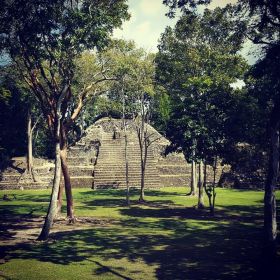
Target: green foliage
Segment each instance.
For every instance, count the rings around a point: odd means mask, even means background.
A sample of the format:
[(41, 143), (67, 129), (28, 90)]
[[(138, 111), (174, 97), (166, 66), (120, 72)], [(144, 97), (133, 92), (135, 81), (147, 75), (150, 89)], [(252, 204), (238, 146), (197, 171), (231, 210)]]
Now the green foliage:
[[(73, 84), (75, 91), (79, 91), (86, 85), (99, 79), (104, 81), (93, 89), (99, 92), (98, 96), (94, 95), (90, 96), (85, 106), (83, 121), (86, 126), (92, 124), (97, 117), (104, 116), (121, 117), (125, 108), (125, 117), (131, 118), (139, 113), (139, 100), (143, 93), (147, 98), (149, 104), (149, 99), (155, 95), (154, 82), (154, 55), (145, 53), (143, 49), (136, 48), (134, 42), (122, 40), (113, 40), (108, 47), (98, 53), (94, 52), (84, 52), (76, 61), (76, 71)], [(103, 69), (104, 75), (98, 76)]]
[(32, 119), (32, 127), (36, 121), (37, 123), (36, 128), (34, 131), (33, 145), (34, 143), (34, 155), (48, 157), (52, 156), (53, 145), (51, 143), (50, 135), (47, 134), (47, 128), (40, 115), (40, 107), (37, 101), (31, 93), (30, 95), (30, 90), (14, 66), (14, 65), (2, 67), (0, 70), (1, 75), (0, 92), (0, 121), (1, 137), (0, 135), (1, 158), (8, 159), (13, 156), (22, 156), (26, 154), (27, 150), (27, 119), (28, 111), (30, 111)]
[(243, 77), (244, 72), (247, 68), (246, 62), (237, 52), (241, 47), (243, 40), (242, 34), (236, 33), (232, 26), (231, 18), (232, 10), (230, 7), (225, 9), (218, 8), (213, 11), (205, 10), (203, 15), (190, 14), (183, 15), (177, 23), (174, 29), (168, 28), (162, 35), (156, 60), (157, 66), (157, 82), (164, 87), (170, 96), (171, 112), (167, 132), (175, 148), (181, 148), (188, 159), (193, 158), (195, 148), (195, 159), (206, 159), (211, 160), (213, 156), (220, 153), (225, 142), (226, 132), (225, 123), (229, 116), (230, 108), (234, 98), (234, 91), (230, 85)]
[[(76, 82), (76, 88), (82, 92), (75, 92), (75, 85), (72, 86), (74, 81), (76, 62), (80, 55), (87, 50), (95, 51), (103, 49), (110, 41), (110, 36), (115, 27), (121, 27), (122, 21), (130, 18), (127, 11), (128, 7), (124, 0), (111, 1), (107, 0), (99, 1), (94, 0), (72, 1), (68, 0), (36, 1), (5, 1), (1, 2), (2, 8), (0, 12), (0, 51), (9, 55), (30, 87), (32, 95), (36, 95), (52, 136), (54, 136), (54, 128), (56, 124), (56, 108), (60, 94), (65, 93), (62, 106), (62, 120), (63, 128), (67, 130), (74, 126), (73, 122), (78, 116), (85, 101), (88, 85), (84, 83), (89, 81), (91, 77), (84, 77), (80, 84)], [(87, 68), (88, 63), (84, 54), (84, 61), (80, 61), (80, 68), (85, 67), (87, 72), (93, 69)], [(78, 68), (76, 74), (80, 74)]]
[(154, 100), (154, 105), (152, 109), (152, 113), (151, 120), (154, 126), (157, 130), (163, 134), (165, 134), (167, 129), (168, 122), (170, 119), (171, 109), (170, 98), (164, 87), (160, 86), (156, 86), (156, 92)]
[[(234, 10), (234, 16), (236, 20), (233, 28), (240, 29), (240, 26), (243, 26), (243, 30), (252, 41), (257, 44), (263, 44), (262, 47), (268, 45), (279, 45), (280, 7), (279, 0), (271, 0), (267, 1), (259, 0), (238, 0), (234, 5), (230, 5)], [(170, 17), (174, 17), (178, 9), (187, 15), (194, 12), (198, 14), (199, 8), (203, 8), (214, 1), (210, 0), (164, 0), (163, 3), (170, 8), (167, 14)]]
[(1, 68), (0, 95), (0, 150), (0, 159), (2, 163), (11, 156), (13, 156), (25, 153), (26, 137), (26, 133), (25, 129), (26, 125), (26, 118), (27, 114), (28, 104), (27, 100), (22, 96), (22, 92), (19, 86), (13, 78), (13, 76), (11, 72), (11, 68)]

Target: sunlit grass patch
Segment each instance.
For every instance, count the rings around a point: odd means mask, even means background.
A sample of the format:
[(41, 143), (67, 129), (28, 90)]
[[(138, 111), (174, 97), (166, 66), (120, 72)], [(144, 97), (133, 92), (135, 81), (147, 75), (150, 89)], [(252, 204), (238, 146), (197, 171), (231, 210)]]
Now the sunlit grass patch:
[[(28, 240), (21, 240), (17, 244), (12, 244), (16, 237), (11, 236), (11, 242), (1, 246), (1, 252), (0, 279), (54, 279), (213, 279), (251, 279), (256, 272), (257, 267), (256, 263), (260, 255), (262, 232), (262, 207), (263, 191), (241, 191), (229, 189), (217, 189), (217, 207), (216, 216), (211, 216), (207, 209), (201, 210), (193, 208), (198, 198), (186, 196), (186, 188), (166, 188), (158, 190), (146, 190), (147, 204), (138, 204), (138, 190), (132, 190), (131, 195), (131, 207), (125, 205), (125, 190), (107, 190), (73, 189), (76, 217), (84, 217), (108, 222), (102, 223), (81, 223), (77, 225), (65, 225), (55, 224), (54, 230), (51, 235), (52, 241), (47, 243), (40, 243)], [(25, 227), (17, 228), (23, 221), (30, 225), (35, 217), (45, 215), (51, 190), (12, 190), (10, 191), (0, 191), (0, 197), (7, 193), (12, 200), (0, 202), (1, 224), (6, 226), (1, 228), (1, 233), (4, 238), (10, 230), (25, 231)], [(33, 240), (37, 236), (32, 235)]]

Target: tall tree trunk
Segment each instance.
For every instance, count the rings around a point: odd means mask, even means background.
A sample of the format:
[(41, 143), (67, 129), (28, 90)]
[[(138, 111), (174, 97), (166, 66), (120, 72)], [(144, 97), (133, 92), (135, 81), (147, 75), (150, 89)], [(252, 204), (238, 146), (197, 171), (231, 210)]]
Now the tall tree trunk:
[(197, 195), (197, 168), (196, 163), (193, 159), (191, 165), (191, 189), (189, 193), (186, 195), (195, 196)]
[(123, 87), (123, 80), (122, 83), (122, 116), (123, 126), (125, 145), (125, 172), (126, 190), (126, 201), (127, 205), (130, 205), (130, 197), (129, 180), (129, 171), (128, 152), (128, 139), (126, 127), (125, 110), (125, 97)]
[(145, 202), (144, 188), (145, 186), (145, 165), (143, 160), (141, 156), (141, 185), (140, 196), (139, 201), (141, 202)]
[(67, 216), (69, 220), (70, 223), (74, 223), (75, 221), (74, 210), (74, 206), (72, 192), (72, 188), (71, 183), (68, 166), (67, 161), (67, 147), (64, 147), (62, 151), (61, 149), (61, 162), (62, 172), (64, 180), (65, 190), (67, 206)]
[(65, 191), (66, 197), (67, 218), (68, 218), (70, 223), (74, 223), (75, 222), (74, 209), (73, 197), (72, 192), (72, 188), (70, 176), (68, 167), (67, 158), (67, 147), (68, 149), (67, 140), (67, 131), (64, 125), (62, 123), (61, 128), (61, 142), (60, 140), (61, 147), (60, 145), (61, 151), (61, 161), (62, 173), (64, 180)]
[(27, 137), (28, 141), (27, 150), (27, 155), (26, 159), (27, 163), (26, 173), (31, 177), (34, 182), (37, 182), (36, 175), (35, 177), (33, 166), (33, 132), (31, 115), (30, 110), (28, 110), (27, 123)]
[(126, 127), (125, 129), (125, 170), (126, 186), (126, 201), (127, 205), (130, 205), (130, 197), (129, 180), (129, 164), (128, 160), (127, 147), (128, 143), (127, 136)]
[(30, 111), (28, 111), (27, 129), (28, 146), (27, 157), (27, 170), (30, 174), (32, 172), (33, 166), (33, 155), (32, 138), (32, 123)]
[(61, 166), (60, 145), (60, 121), (61, 117), (60, 112), (60, 106), (58, 106), (57, 113), (57, 117), (55, 133), (55, 168), (53, 184), (50, 202), (48, 209), (47, 215), (41, 232), (38, 238), (38, 240), (47, 240), (49, 235), (50, 230), (53, 224), (53, 221), (56, 214), (57, 200), (58, 193), (59, 189), (61, 174)]
[(55, 152), (55, 168), (53, 184), (50, 202), (49, 205), (48, 210), (42, 230), (37, 240), (48, 240), (50, 230), (53, 224), (54, 219), (57, 211), (56, 212), (57, 204), (57, 200), (60, 182), (61, 176), (61, 155), (60, 151), (61, 137), (61, 121), (62, 117), (61, 112), (61, 105), (64, 98), (70, 86), (66, 85), (62, 91), (59, 97), (57, 102), (56, 113), (56, 117), (54, 125), (54, 130)]
[(61, 177), (59, 189), (57, 200), (57, 211), (56, 215), (57, 217), (61, 216), (62, 209), (63, 199), (63, 193), (64, 185), (62, 179), (62, 171), (61, 173)]
[(213, 180), (212, 191), (213, 198), (212, 201), (212, 209), (210, 209), (210, 211), (214, 216), (215, 212), (215, 207), (216, 191), (216, 177), (217, 167), (218, 157), (216, 156), (215, 155), (214, 164), (213, 170), (214, 174)]
[(265, 244), (264, 252), (267, 257), (271, 257), (276, 256), (277, 249), (276, 245), (277, 233), (276, 206), (276, 201), (275, 190), (279, 174), (279, 116), (279, 112), (275, 107), (271, 115), (270, 126), (270, 149), (268, 170), (267, 177), (265, 185), (264, 206), (264, 240)]
[(203, 168), (203, 188), (204, 190), (207, 186), (207, 165), (205, 161)]
[(199, 174), (198, 189), (199, 193), (198, 194), (198, 206), (196, 206), (200, 209), (204, 208), (205, 207), (204, 203), (203, 194), (203, 163), (202, 159), (199, 163)]
[(216, 186), (216, 182), (217, 170), (218, 156), (216, 155), (214, 159), (213, 174), (213, 186)]

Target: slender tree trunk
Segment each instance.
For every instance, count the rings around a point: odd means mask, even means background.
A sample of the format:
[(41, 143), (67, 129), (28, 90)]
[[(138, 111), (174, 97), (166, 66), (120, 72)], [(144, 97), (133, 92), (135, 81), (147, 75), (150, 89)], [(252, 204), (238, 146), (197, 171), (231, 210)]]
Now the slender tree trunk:
[(200, 209), (204, 208), (205, 207), (204, 203), (203, 194), (203, 164), (202, 159), (199, 163), (199, 174), (198, 189), (199, 193), (198, 194), (198, 206), (196, 206)]
[(128, 143), (126, 142), (128, 142), (127, 137), (126, 128), (124, 128), (125, 130), (125, 170), (126, 186), (126, 201), (127, 205), (130, 205), (130, 197), (129, 180), (129, 167), (127, 151), (127, 147)]
[(26, 173), (29, 174), (34, 182), (37, 182), (36, 175), (35, 177), (33, 166), (33, 135), (32, 122), (30, 110), (28, 110), (27, 125), (27, 137), (28, 141), (27, 150), (27, 158), (26, 156), (27, 164)]
[(217, 166), (218, 158), (216, 155), (214, 161), (214, 166), (213, 170), (214, 174), (213, 178), (212, 193), (213, 197), (212, 202), (212, 209), (210, 209), (210, 211), (214, 216), (215, 212), (215, 208), (216, 192), (216, 178)]
[(186, 195), (196, 196), (197, 194), (198, 185), (197, 178), (197, 166), (195, 161), (196, 155), (196, 139), (193, 139), (192, 157), (191, 170), (191, 189), (189, 193)]
[(144, 115), (144, 108), (142, 108), (141, 122), (139, 127), (137, 129), (137, 133), (140, 151), (140, 158), (141, 164), (140, 168), (141, 174), (141, 186), (140, 193), (139, 202), (144, 202), (145, 200), (144, 192), (145, 182), (145, 175), (146, 159), (147, 149), (146, 144), (145, 133), (144, 128), (145, 130)]
[(39, 236), (38, 240), (48, 240), (50, 230), (53, 224), (54, 219), (57, 212), (56, 210), (57, 206), (57, 199), (58, 195), (61, 176), (61, 155), (60, 151), (61, 129), (61, 121), (62, 117), (61, 112), (61, 105), (64, 98), (69, 88), (67, 84), (62, 91), (59, 97), (57, 102), (56, 113), (56, 117), (54, 125), (54, 129), (55, 151), (55, 168), (53, 184), (50, 202), (49, 205), (48, 210), (43, 227)]
[(59, 189), (61, 173), (61, 167), (60, 146), (60, 118), (61, 120), (60, 111), (60, 103), (58, 106), (57, 113), (57, 117), (55, 133), (55, 142), (56, 140), (55, 149), (55, 169), (54, 176), (53, 185), (50, 202), (47, 215), (41, 232), (38, 238), (38, 240), (47, 240), (49, 235), (50, 230), (53, 224), (53, 221), (56, 214), (57, 200), (58, 193)]
[(213, 214), (214, 208), (213, 210), (212, 197), (212, 189), (210, 185), (210, 188), (207, 184), (207, 165), (205, 161), (204, 168), (204, 176), (203, 187), (208, 198), (209, 204), (210, 213)]
[(186, 195), (195, 196), (197, 195), (197, 170), (196, 163), (193, 159), (191, 165), (191, 188), (190, 192)]
[(265, 186), (264, 205), (264, 237), (265, 245), (264, 252), (267, 257), (271, 257), (276, 256), (277, 248), (276, 244), (277, 236), (277, 231), (276, 208), (276, 201), (275, 190), (279, 174), (279, 123), (278, 116), (279, 112), (275, 113), (274, 118), (272, 113), (271, 122), (270, 133), (271, 137), (268, 172)]
[(63, 197), (63, 193), (64, 185), (62, 179), (62, 171), (61, 173), (61, 177), (59, 189), (57, 200), (57, 211), (56, 215), (57, 217), (61, 216), (62, 211)]
[(205, 161), (203, 168), (203, 189), (205, 190), (207, 186), (207, 165)]
[(123, 87), (123, 80), (122, 83), (122, 112), (123, 126), (125, 142), (125, 171), (126, 189), (126, 201), (127, 205), (130, 205), (130, 197), (129, 180), (129, 172), (128, 153), (128, 139), (126, 127), (125, 112), (125, 97)]
[(145, 167), (143, 162), (141, 158), (141, 185), (140, 196), (139, 200), (140, 202), (144, 202), (145, 200), (144, 190), (145, 182)]
[(218, 157), (216, 155), (214, 159), (213, 174), (213, 186), (215, 187), (216, 186), (216, 182), (217, 168)]
[(62, 172), (64, 180), (65, 190), (67, 205), (67, 216), (69, 220), (70, 223), (74, 223), (75, 221), (74, 210), (74, 206), (72, 192), (72, 188), (71, 183), (68, 166), (67, 161), (67, 147), (64, 147), (62, 151), (61, 149), (61, 162)]
[(32, 172), (33, 164), (33, 158), (32, 135), (32, 123), (30, 111), (28, 112), (27, 129), (28, 146), (27, 159), (27, 170), (30, 174)]
[(67, 140), (67, 130), (63, 124), (61, 126), (61, 137), (60, 141), (61, 155), (61, 161), (62, 173), (64, 180), (66, 199), (67, 218), (69, 219), (69, 223), (75, 223), (74, 208), (72, 189), (71, 181), (69, 172), (67, 160), (67, 147), (68, 149)]

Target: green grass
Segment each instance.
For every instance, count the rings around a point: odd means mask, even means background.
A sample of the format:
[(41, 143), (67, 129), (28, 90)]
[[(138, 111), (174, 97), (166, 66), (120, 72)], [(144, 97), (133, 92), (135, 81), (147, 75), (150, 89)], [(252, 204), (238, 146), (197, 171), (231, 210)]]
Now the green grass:
[[(0, 247), (1, 251), (0, 257), (6, 261), (0, 265), (0, 279), (135, 279), (254, 279), (264, 271), (263, 265), (260, 260), (262, 233), (262, 207), (263, 193), (259, 191), (251, 191), (223, 189), (218, 189), (217, 200), (217, 211), (215, 217), (210, 216), (206, 210), (197, 210), (192, 207), (196, 204), (196, 198), (186, 197), (184, 188), (164, 188), (164, 189), (146, 191), (147, 206), (137, 204), (138, 192), (134, 190), (131, 197), (132, 201), (131, 207), (127, 207), (124, 202), (125, 191), (119, 190), (104, 190), (74, 189), (75, 211), (77, 216), (88, 216), (113, 221), (109, 224), (86, 226), (82, 229), (73, 227), (72, 231), (53, 233), (51, 237), (57, 241), (46, 243), (28, 243), (24, 242), (15, 245), (7, 244)], [(13, 228), (13, 221), (46, 214), (50, 190), (26, 190), (24, 191), (0, 191), (0, 199), (4, 194), (15, 195), (16, 199), (9, 201), (0, 200), (0, 223), (10, 221), (8, 225), (0, 227), (1, 235), (13, 239), (6, 231)]]

